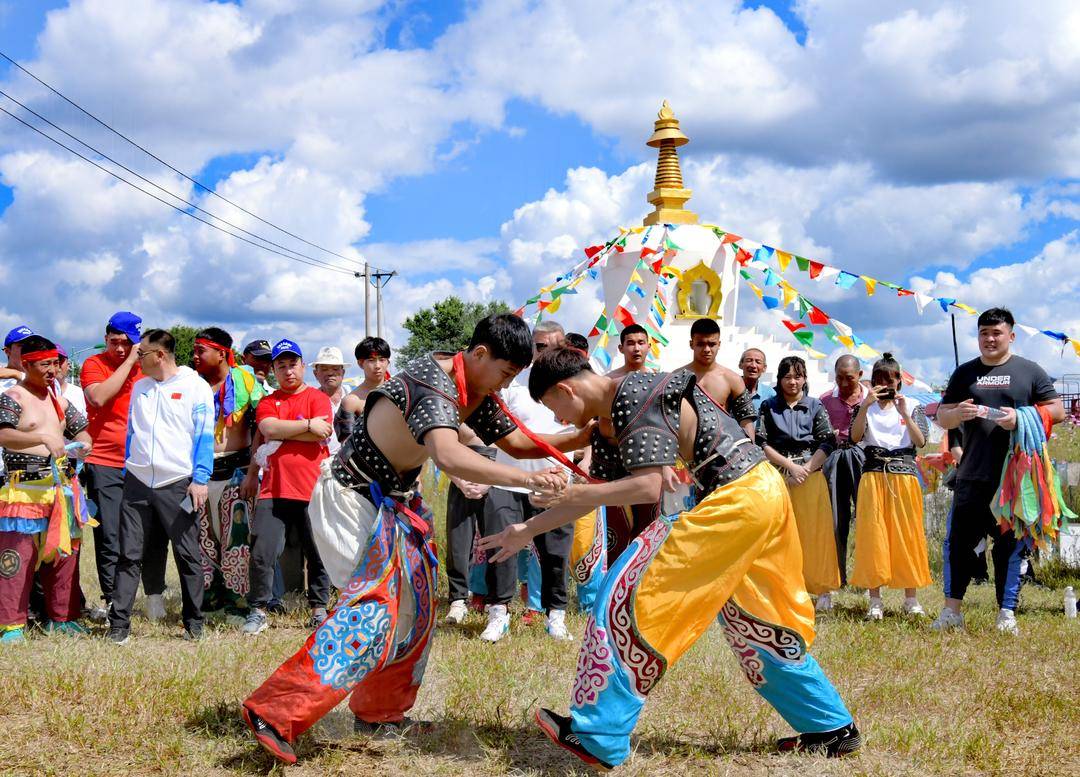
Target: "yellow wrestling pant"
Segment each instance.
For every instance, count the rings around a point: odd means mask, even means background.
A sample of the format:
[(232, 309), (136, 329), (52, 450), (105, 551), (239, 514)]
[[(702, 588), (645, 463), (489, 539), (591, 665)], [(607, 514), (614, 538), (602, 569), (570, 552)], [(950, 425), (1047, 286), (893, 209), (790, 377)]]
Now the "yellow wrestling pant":
[(610, 569), (587, 624), (572, 695), (572, 729), (591, 754), (616, 765), (629, 755), (629, 739), (650, 689), (718, 618), (749, 682), (800, 733), (829, 731), (849, 724), (852, 718), (818, 664), (805, 652), (814, 639), (814, 610), (802, 578), (802, 552), (792, 506), (782, 477), (764, 461), (734, 481), (717, 488), (690, 511), (656, 520), (633, 542)]

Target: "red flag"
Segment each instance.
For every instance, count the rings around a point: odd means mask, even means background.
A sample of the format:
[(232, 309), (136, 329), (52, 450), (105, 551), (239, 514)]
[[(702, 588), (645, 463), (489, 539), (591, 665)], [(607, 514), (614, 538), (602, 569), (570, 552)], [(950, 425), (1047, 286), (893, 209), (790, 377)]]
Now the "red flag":
[(913, 296), (914, 292), (908, 289), (900, 288), (897, 292), (898, 297)]
[(651, 266), (653, 272), (658, 274), (662, 268), (664, 259), (663, 257), (658, 257), (658, 259), (653, 262)]
[(522, 307), (514, 311), (514, 315), (520, 317), (522, 317), (524, 313), (524, 307)]
[(818, 325), (823, 325), (828, 324), (830, 320), (828, 316), (815, 306), (812, 306), (810, 310), (809, 319), (811, 324)]
[(735, 259), (740, 265), (744, 265), (752, 259), (752, 254), (744, 249), (739, 247), (736, 252)]
[(725, 233), (721, 240), (721, 246), (730, 243), (734, 244), (742, 239), (741, 237), (733, 233)]
[(820, 274), (824, 268), (824, 265), (822, 263), (811, 260), (809, 262), (809, 274), (811, 279), (816, 279)]
[(625, 326), (627, 326), (634, 323), (633, 315), (623, 306), (619, 305), (616, 309), (613, 317)]
[(593, 257), (604, 249), (604, 245), (597, 245), (593, 246), (587, 247), (584, 250), (587, 257), (591, 259)]
[(623, 245), (617, 243), (614, 247), (616, 252), (618, 253), (622, 253), (625, 249)]
[(590, 332), (589, 331), (588, 337), (592, 337), (600, 334), (599, 330), (595, 325)]
[(551, 301), (540, 300), (538, 303), (539, 310), (543, 310), (552, 304)]
[(901, 370), (902, 380), (905, 385), (914, 385), (915, 379), (911, 374), (904, 370)]
[(787, 320), (783, 320), (783, 325), (793, 333), (801, 329), (806, 328), (806, 325), (802, 323), (798, 323)]
[(640, 258), (644, 259), (646, 257), (657, 252), (656, 250), (645, 246), (640, 250)]

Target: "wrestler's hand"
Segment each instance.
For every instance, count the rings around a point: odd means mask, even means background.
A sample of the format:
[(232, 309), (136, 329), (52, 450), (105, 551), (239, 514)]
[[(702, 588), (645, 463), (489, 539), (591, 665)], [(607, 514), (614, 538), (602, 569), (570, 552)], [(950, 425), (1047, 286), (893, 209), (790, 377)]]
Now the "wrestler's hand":
[(486, 495), (490, 488), (490, 485), (476, 483), (465, 480), (452, 478), (459, 489), (466, 498), (472, 500), (479, 499)]
[(61, 435), (49, 433), (42, 433), (40, 441), (49, 451), (52, 456), (57, 459), (66, 455), (66, 446), (67, 442)]
[(566, 473), (561, 468), (553, 467), (548, 469), (530, 474), (525, 480), (525, 487), (539, 495), (546, 496), (558, 494), (567, 488), (568, 480)]
[(208, 497), (208, 486), (205, 484), (197, 484), (193, 482), (188, 487), (187, 491), (191, 498), (193, 506), (193, 512), (198, 513), (206, 502)]
[(666, 466), (662, 468), (662, 487), (664, 492), (669, 493), (673, 493), (677, 491), (681, 484), (678, 476), (673, 467)]
[(248, 466), (248, 470), (239, 488), (239, 496), (241, 500), (249, 501), (256, 498), (259, 490), (258, 466), (253, 462)]
[(597, 419), (591, 419), (585, 426), (580, 429), (575, 437), (575, 449), (579, 450), (589, 447), (593, 430), (597, 427), (599, 423)]
[(530, 501), (532, 505), (538, 508), (545, 509), (571, 503), (574, 497), (578, 495), (581, 484), (570, 483), (560, 492), (553, 494), (534, 494), (530, 496)]
[(489, 563), (497, 563), (508, 560), (516, 556), (518, 552), (528, 546), (534, 536), (526, 523), (517, 523), (509, 526), (497, 534), (486, 536), (480, 539), (477, 546), (481, 552), (497, 550), (495, 554), (488, 559)]

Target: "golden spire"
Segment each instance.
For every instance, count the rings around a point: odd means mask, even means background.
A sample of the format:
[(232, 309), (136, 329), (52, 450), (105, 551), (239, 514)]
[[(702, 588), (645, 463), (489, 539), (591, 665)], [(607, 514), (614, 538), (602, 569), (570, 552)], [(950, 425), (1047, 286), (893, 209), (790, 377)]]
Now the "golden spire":
[(654, 132), (647, 142), (648, 146), (660, 149), (653, 191), (646, 198), (656, 209), (645, 217), (644, 225), (669, 223), (676, 224), (693, 224), (698, 222), (697, 215), (683, 208), (686, 201), (690, 199), (692, 192), (684, 187), (676, 148), (688, 143), (689, 139), (681, 130), (668, 101), (664, 100), (654, 125)]

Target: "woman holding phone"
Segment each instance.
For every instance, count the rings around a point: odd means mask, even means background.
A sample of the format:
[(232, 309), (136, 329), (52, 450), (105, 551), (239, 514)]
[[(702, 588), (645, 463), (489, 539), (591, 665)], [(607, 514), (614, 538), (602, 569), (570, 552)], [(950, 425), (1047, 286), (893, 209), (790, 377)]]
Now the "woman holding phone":
[(850, 435), (853, 442), (864, 442), (866, 461), (857, 497), (854, 571), (850, 579), (852, 585), (869, 588), (868, 620), (882, 620), (884, 612), (880, 589), (885, 586), (905, 589), (903, 612), (909, 615), (925, 615), (916, 597), (916, 589), (931, 584), (924, 527), (922, 490), (918, 480), (915, 459), (917, 449), (925, 444), (929, 426), (922, 408), (918, 403), (911, 409), (901, 392), (901, 368), (891, 354), (886, 353), (873, 365), (870, 390), (852, 420)]

